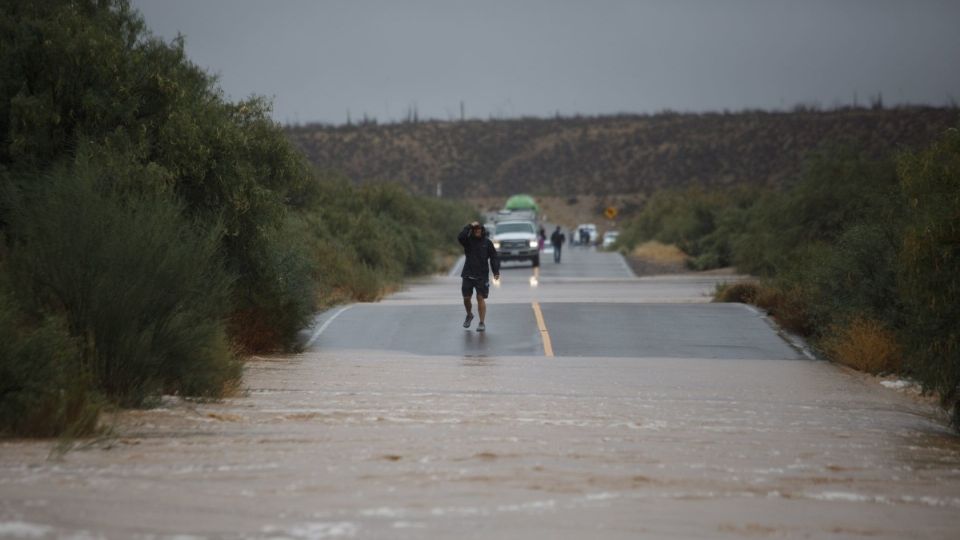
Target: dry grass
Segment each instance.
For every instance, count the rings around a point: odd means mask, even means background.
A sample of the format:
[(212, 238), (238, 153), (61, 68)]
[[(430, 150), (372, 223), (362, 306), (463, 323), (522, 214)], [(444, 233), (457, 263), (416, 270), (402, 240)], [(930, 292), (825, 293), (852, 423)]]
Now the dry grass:
[(773, 317), (781, 327), (791, 332), (804, 336), (810, 336), (812, 329), (801, 289), (796, 288), (783, 289), (755, 281), (745, 281), (732, 284), (724, 284), (718, 287), (714, 295), (714, 302), (736, 302), (753, 304), (767, 311), (769, 315)]
[(758, 282), (752, 281), (745, 281), (736, 283), (726, 283), (718, 284), (717, 288), (714, 294), (713, 302), (727, 302), (753, 304), (758, 296), (761, 286)]
[(680, 274), (689, 272), (687, 265), (688, 256), (676, 246), (663, 244), (655, 241), (651, 241), (635, 247), (633, 251), (626, 255), (626, 260), (636, 276), (643, 276), (673, 274)]
[(630, 253), (631, 257), (642, 259), (659, 264), (668, 265), (683, 265), (688, 258), (687, 254), (674, 245), (665, 244), (655, 241), (649, 241), (635, 247)]
[(797, 288), (784, 289), (762, 285), (759, 289), (754, 302), (757, 306), (766, 310), (777, 322), (780, 326), (791, 332), (804, 336), (810, 336), (813, 330), (801, 289)]
[(846, 324), (839, 324), (832, 327), (829, 336), (823, 343), (824, 349), (833, 360), (861, 371), (875, 374), (898, 371), (902, 363), (902, 351), (893, 332), (880, 322), (866, 318), (856, 317)]

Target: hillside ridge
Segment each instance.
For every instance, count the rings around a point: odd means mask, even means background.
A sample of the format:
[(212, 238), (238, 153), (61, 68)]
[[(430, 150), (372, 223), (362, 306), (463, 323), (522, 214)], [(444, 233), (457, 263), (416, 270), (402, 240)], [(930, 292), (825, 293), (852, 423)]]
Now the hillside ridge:
[(439, 182), (445, 197), (458, 198), (507, 195), (518, 192), (560, 196), (582, 194), (651, 193), (661, 188), (700, 185), (710, 187), (737, 184), (778, 186), (796, 177), (806, 156), (826, 143), (852, 142), (871, 154), (919, 147), (960, 121), (958, 108), (918, 107), (879, 108), (851, 108), (781, 112), (752, 111), (733, 113), (671, 113), (585, 117), (529, 118), (495, 120), (432, 121), (334, 126), (314, 124), (286, 128), (287, 135), (319, 169), (338, 171), (355, 182), (398, 181), (417, 194), (434, 194)]

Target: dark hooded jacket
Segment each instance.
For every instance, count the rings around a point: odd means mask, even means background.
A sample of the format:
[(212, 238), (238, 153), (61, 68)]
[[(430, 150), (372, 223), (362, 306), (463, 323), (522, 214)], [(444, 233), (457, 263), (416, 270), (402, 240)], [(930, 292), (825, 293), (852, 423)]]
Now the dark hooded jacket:
[(470, 226), (466, 225), (458, 236), (458, 240), (464, 249), (465, 260), (460, 277), (467, 278), (480, 279), (485, 281), (489, 279), (489, 268), (493, 270), (494, 275), (499, 275), (500, 261), (496, 250), (492, 242), (487, 236), (486, 228), (483, 229), (482, 237), (478, 238), (471, 234)]
[(565, 240), (565, 236), (558, 227), (551, 235), (551, 244), (556, 247), (558, 246), (562, 246)]

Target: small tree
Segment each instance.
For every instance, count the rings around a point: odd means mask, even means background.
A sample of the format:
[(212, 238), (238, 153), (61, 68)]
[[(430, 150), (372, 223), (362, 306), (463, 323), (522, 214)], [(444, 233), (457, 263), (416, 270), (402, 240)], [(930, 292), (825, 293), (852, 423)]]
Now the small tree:
[(907, 223), (899, 259), (900, 290), (908, 315), (907, 340), (911, 348), (910, 365), (927, 390), (940, 392), (945, 404), (953, 408), (953, 421), (960, 426), (960, 327), (957, 323), (960, 319), (960, 131), (951, 128), (937, 142), (922, 152), (905, 154), (899, 161), (899, 170), (907, 205)]

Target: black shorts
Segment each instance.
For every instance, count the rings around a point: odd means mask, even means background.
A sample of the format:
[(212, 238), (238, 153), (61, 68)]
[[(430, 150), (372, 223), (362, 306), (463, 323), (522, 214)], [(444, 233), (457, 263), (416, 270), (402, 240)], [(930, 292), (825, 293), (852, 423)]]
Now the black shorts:
[(488, 297), (490, 284), (488, 280), (481, 278), (470, 278), (464, 277), (462, 280), (462, 296), (465, 298), (472, 297), (474, 288), (476, 290), (478, 295), (485, 299)]

